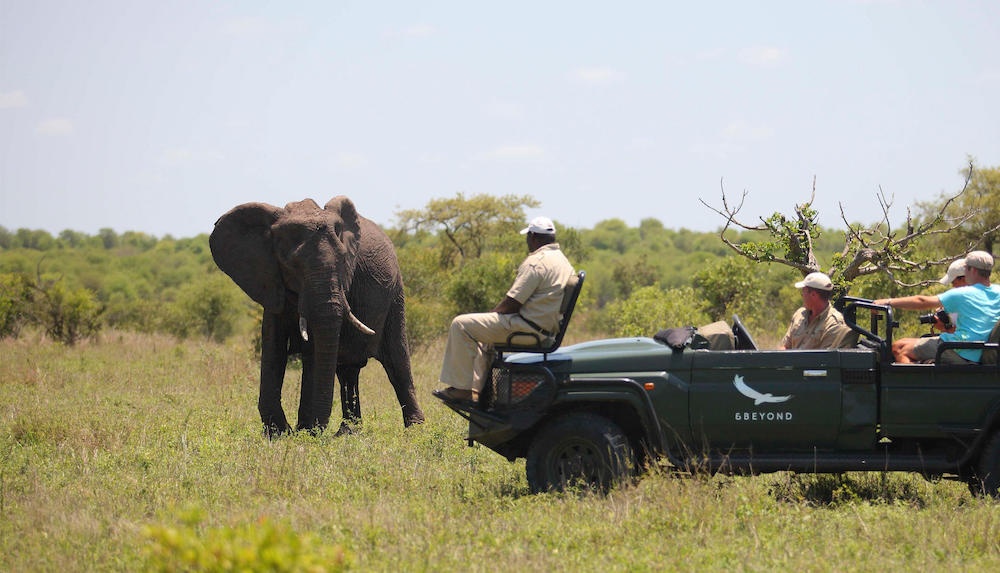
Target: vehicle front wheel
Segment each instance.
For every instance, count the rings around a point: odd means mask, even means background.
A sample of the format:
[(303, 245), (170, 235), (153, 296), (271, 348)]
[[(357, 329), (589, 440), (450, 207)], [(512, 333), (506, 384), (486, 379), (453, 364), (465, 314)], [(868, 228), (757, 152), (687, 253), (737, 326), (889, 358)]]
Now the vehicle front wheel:
[(1000, 430), (989, 439), (983, 449), (978, 462), (976, 474), (970, 477), (970, 491), (977, 495), (989, 495), (993, 497), (1000, 497)]
[(627, 437), (618, 425), (603, 416), (586, 413), (572, 413), (558, 418), (541, 429), (535, 437), (527, 453), (526, 466), (527, 479), (533, 493), (552, 490), (563, 491), (570, 486), (606, 491), (613, 485), (623, 482), (632, 475), (636, 464), (634, 451)]

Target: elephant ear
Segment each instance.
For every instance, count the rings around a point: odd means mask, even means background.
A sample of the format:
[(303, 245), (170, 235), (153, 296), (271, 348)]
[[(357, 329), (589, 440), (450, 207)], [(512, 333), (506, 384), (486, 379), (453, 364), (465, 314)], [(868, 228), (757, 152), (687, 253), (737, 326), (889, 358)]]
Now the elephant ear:
[(280, 312), (284, 303), (285, 295), (282, 276), (271, 242), (271, 227), (282, 213), (282, 209), (263, 203), (247, 203), (234, 208), (218, 219), (209, 240), (210, 248), (214, 259), (219, 268), (233, 279), (236, 284), (252, 299), (263, 306), (266, 311)]
[(353, 202), (347, 196), (337, 196), (325, 204), (324, 210), (339, 215), (342, 222), (342, 228), (339, 237), (347, 251), (347, 263), (346, 276), (348, 283), (353, 276), (354, 269), (357, 262), (360, 243), (360, 217)]

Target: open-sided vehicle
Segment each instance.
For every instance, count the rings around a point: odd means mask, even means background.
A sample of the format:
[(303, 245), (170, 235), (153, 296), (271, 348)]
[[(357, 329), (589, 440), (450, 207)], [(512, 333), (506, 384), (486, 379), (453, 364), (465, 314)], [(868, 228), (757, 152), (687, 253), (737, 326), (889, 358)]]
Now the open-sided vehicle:
[[(732, 350), (714, 350), (695, 343), (672, 347), (652, 338), (624, 338), (592, 341), (561, 348), (557, 344), (503, 347), (477, 405), (447, 404), (469, 421), (469, 443), (477, 442), (512, 460), (525, 457), (528, 481), (533, 491), (563, 488), (576, 481), (602, 489), (631, 476), (653, 459), (664, 459), (677, 468), (749, 473), (789, 470), (797, 472), (902, 471), (966, 481), (973, 491), (996, 495), (1000, 486), (1000, 369), (996, 366), (998, 326), (987, 343), (942, 343), (941, 352), (956, 347), (984, 347), (983, 364), (950, 364), (940, 359), (933, 364), (897, 364), (892, 360), (893, 310), (867, 300), (847, 297), (837, 302), (859, 340), (855, 348), (832, 350), (761, 350), (736, 315), (732, 324)], [(571, 303), (564, 315), (563, 332), (573, 311)], [(568, 288), (566, 297), (574, 300), (580, 288)]]

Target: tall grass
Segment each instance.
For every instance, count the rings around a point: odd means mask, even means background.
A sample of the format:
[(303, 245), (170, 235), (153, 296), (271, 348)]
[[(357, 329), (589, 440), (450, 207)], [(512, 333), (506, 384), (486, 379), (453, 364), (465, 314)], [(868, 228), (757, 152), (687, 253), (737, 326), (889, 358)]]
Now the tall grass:
[[(656, 468), (636, 483), (604, 495), (529, 495), (522, 461), (512, 463), (483, 448), (465, 446), (466, 423), (430, 396), (440, 364), (440, 344), (414, 355), (415, 379), (427, 423), (405, 430), (392, 389), (375, 361), (361, 373), (363, 432), (345, 437), (296, 435), (272, 441), (262, 439), (256, 407), (258, 366), (243, 342), (228, 344), (181, 342), (158, 336), (112, 333), (72, 349), (33, 340), (0, 341), (0, 571), (173, 570), (236, 567), (242, 557), (265, 568), (324, 565), (359, 570), (701, 570), (706, 568), (842, 570), (935, 569), (996, 570), (1000, 564), (1000, 504), (971, 497), (961, 483), (929, 483), (912, 474), (821, 476), (778, 474), (754, 477), (684, 477)], [(296, 413), (299, 371), (289, 370), (284, 396), (286, 413)]]

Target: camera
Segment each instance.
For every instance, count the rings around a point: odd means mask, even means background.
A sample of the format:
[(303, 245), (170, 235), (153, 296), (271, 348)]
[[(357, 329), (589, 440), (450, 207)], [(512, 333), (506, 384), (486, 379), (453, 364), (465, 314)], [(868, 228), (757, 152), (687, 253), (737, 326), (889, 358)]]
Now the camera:
[(936, 319), (940, 321), (944, 327), (950, 327), (951, 325), (950, 315), (945, 310), (941, 309), (934, 313), (932, 313), (921, 315), (918, 318), (920, 324), (934, 324)]

